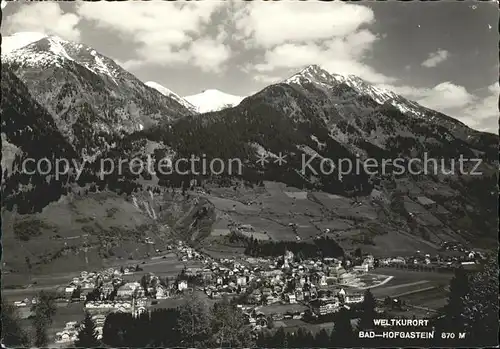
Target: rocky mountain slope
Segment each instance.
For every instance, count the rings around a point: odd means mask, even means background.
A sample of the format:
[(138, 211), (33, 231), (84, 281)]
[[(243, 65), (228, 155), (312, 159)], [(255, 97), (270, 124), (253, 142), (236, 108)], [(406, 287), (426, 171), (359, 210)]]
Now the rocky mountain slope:
[[(67, 186), (71, 179), (71, 172), (62, 175), (58, 178), (54, 178), (54, 172), (47, 166), (54, 166), (57, 159), (77, 160), (77, 155), (73, 148), (60, 133), (50, 114), (37, 102), (32, 98), (26, 87), (8, 67), (2, 67), (2, 77), (1, 84), (2, 100), (0, 108), (2, 117), (1, 125), (2, 153), (2, 206), (8, 209), (13, 209), (15, 204), (18, 211), (22, 213), (40, 210), (50, 202), (56, 200), (67, 191)], [(41, 164), (38, 171), (36, 165)], [(47, 175), (42, 174), (48, 169)], [(47, 159), (48, 163), (41, 160)]]
[[(255, 183), (265, 180), (278, 181), (300, 188), (323, 191), (343, 196), (365, 197), (377, 190), (389, 198), (384, 207), (418, 230), (419, 224), (408, 207), (420, 199), (444, 209), (438, 215), (439, 226), (430, 229), (437, 234), (445, 228), (468, 238), (479, 235), (492, 237), (496, 232), (496, 223), (498, 136), (472, 130), (455, 119), (428, 109), (391, 92), (378, 89), (355, 77), (330, 74), (314, 64), (283, 82), (268, 87), (256, 94), (246, 98), (236, 107), (206, 114), (202, 118), (190, 117), (177, 121), (171, 129), (154, 128), (140, 136), (168, 145), (169, 151), (177, 154), (175, 158), (205, 155), (206, 158), (241, 159), (245, 167), (240, 177)], [(351, 170), (338, 166), (341, 160), (355, 167)], [(268, 157), (264, 168), (256, 161), (263, 156)], [(159, 179), (169, 183), (175, 177), (171, 175)], [(461, 171), (459, 158), (478, 160), (465, 161)], [(280, 152), (286, 162), (279, 164)], [(428, 235), (429, 231), (417, 233)]]
[[(205, 234), (210, 225), (204, 226), (197, 212), (204, 207), (204, 202), (197, 199), (187, 199), (179, 193), (166, 193), (145, 188), (127, 193), (130, 183), (121, 183), (114, 187), (96, 187), (98, 175), (90, 169), (77, 180), (73, 161), (83, 166), (83, 160), (59, 130), (51, 114), (32, 97), (28, 89), (9, 67), (3, 66), (1, 74), (1, 99), (0, 112), (2, 116), (1, 127), (2, 153), (1, 161), (2, 171), (1, 191), (2, 197), (2, 239), (4, 248), (3, 261), (3, 271), (8, 277), (15, 275), (25, 286), (32, 274), (74, 271), (89, 268), (100, 268), (107, 259), (123, 259), (142, 258), (155, 253), (155, 248), (164, 249), (170, 239), (193, 234)], [(55, 167), (60, 160), (70, 161), (70, 171), (56, 176)], [(154, 247), (147, 241), (155, 241)]]
[(114, 138), (161, 123), (168, 123), (192, 112), (176, 100), (148, 87), (113, 61), (86, 45), (67, 41), (57, 37), (33, 33), (19, 33), (11, 37), (4, 38), (10, 51), (2, 51), (2, 63), (10, 67), (26, 86), (39, 103), (46, 108), (53, 117), (57, 127), (73, 146), (82, 154), (92, 156), (112, 145)]
[(196, 107), (199, 113), (205, 113), (214, 111), (218, 111), (223, 109), (233, 107), (239, 104), (244, 98), (239, 96), (231, 95), (215, 89), (207, 89), (198, 94), (187, 96), (183, 98)]
[(196, 107), (183, 98), (164, 86), (156, 82), (152, 81), (149, 81), (144, 84), (156, 90), (162, 94), (175, 100), (188, 109), (194, 113), (198, 112), (197, 111), (197, 107)]
[[(93, 236), (92, 246), (104, 246), (101, 235), (116, 244), (115, 236), (133, 236), (124, 255), (136, 249), (141, 234), (168, 226), (187, 239), (198, 239), (207, 235), (214, 215), (229, 220), (259, 220), (263, 228), (273, 222), (279, 239), (294, 216), (304, 226), (311, 225), (309, 238), (333, 226), (338, 227), (338, 235), (356, 243), (378, 244), (381, 236), (386, 236), (384, 248), (389, 248), (387, 242), (408, 246), (435, 245), (448, 239), (461, 239), (472, 242), (497, 240), (497, 202), (498, 136), (473, 130), (452, 118), (423, 107), (391, 92), (378, 89), (355, 77), (330, 74), (317, 66), (311, 66), (278, 84), (271, 85), (233, 107), (207, 113), (200, 117), (174, 100), (143, 84), (110, 61), (103, 61), (106, 71), (96, 63), (104, 58), (83, 45), (69, 44), (49, 36), (8, 53), (7, 68), (2, 70), (2, 167), (8, 169), (2, 182), (3, 209), (24, 214), (22, 221), (41, 220), (45, 228), (30, 230), (38, 235), (51, 229), (62, 212), (71, 212), (66, 223), (56, 234), (66, 231), (73, 219), (93, 224), (88, 233)], [(242, 173), (212, 175), (159, 173), (132, 174), (130, 170), (100, 178), (95, 167), (90, 166), (77, 182), (71, 174), (58, 181), (42, 176), (18, 175), (19, 162), (26, 158), (80, 158), (83, 149), (89, 149), (89, 154), (114, 159), (152, 156), (155, 171), (162, 159), (179, 160), (193, 155), (207, 159), (242, 160)], [(43, 235), (30, 241), (33, 250), (40, 244), (67, 251), (60, 237)], [(297, 199), (289, 189), (255, 195), (256, 187), (263, 188), (263, 182), (283, 183), (298, 190)], [(130, 227), (116, 229), (108, 225), (114, 215), (132, 217)], [(438, 159), (437, 170), (427, 168), (428, 173), (412, 173), (407, 169), (422, 170), (424, 166), (411, 160)], [(481, 160), (465, 163), (463, 171), (481, 171), (481, 176), (463, 173), (457, 160), (461, 157)], [(164, 187), (157, 197), (148, 199), (147, 185)], [(202, 194), (180, 192), (201, 184), (209, 189)], [(349, 171), (338, 166), (341, 160), (362, 165)], [(248, 193), (239, 197), (235, 183), (248, 183)], [(101, 201), (109, 202), (109, 213), (96, 215)], [(369, 159), (378, 164), (365, 169), (363, 163)], [(17, 251), (17, 264), (22, 263), (23, 251)], [(217, 190), (231, 192), (219, 199)], [(401, 172), (394, 162), (397, 158), (405, 171)], [(250, 203), (256, 200), (262, 201), (260, 209)], [(12, 244), (19, 240), (11, 228)], [(421, 243), (411, 245), (416, 236)], [(74, 249), (82, 242), (77, 237)], [(29, 252), (38, 256), (46, 252)], [(84, 236), (73, 230), (74, 236)], [(166, 237), (161, 231), (157, 237)]]

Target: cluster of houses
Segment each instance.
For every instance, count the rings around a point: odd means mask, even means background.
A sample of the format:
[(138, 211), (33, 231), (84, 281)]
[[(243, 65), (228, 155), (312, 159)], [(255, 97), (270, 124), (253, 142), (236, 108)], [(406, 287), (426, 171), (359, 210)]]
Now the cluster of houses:
[(291, 307), (284, 308), (281, 311), (278, 309), (271, 311), (263, 307), (259, 307), (247, 306), (239, 305), (240, 308), (247, 322), (253, 330), (259, 330), (268, 327), (269, 323), (273, 321), (290, 320), (292, 319), (297, 320), (303, 319), (305, 315), (306, 311), (305, 312), (306, 307)]
[[(292, 252), (287, 252), (281, 257), (269, 259), (260, 258), (230, 259), (212, 259), (179, 241), (176, 245), (168, 246), (167, 250), (174, 250), (180, 261), (199, 260), (204, 266), (197, 268), (187, 268), (175, 282), (162, 281), (156, 276), (150, 273), (142, 277), (141, 281), (126, 281), (124, 276), (132, 274), (139, 268), (110, 268), (96, 272), (82, 271), (79, 277), (74, 277), (64, 289), (66, 296), (74, 300), (85, 301), (84, 309), (91, 314), (96, 324), (99, 336), (102, 336), (102, 327), (108, 313), (115, 312), (131, 313), (135, 316), (146, 312), (150, 301), (169, 298), (193, 287), (194, 280), (201, 281), (202, 289), (208, 297), (216, 299), (225, 296), (238, 297), (238, 303), (251, 327), (257, 330), (267, 326), (271, 320), (303, 319), (306, 313), (315, 317), (320, 317), (337, 312), (340, 308), (363, 302), (365, 296), (355, 288), (360, 276), (377, 266), (412, 265), (446, 265), (458, 261), (464, 264), (484, 257), (479, 253), (469, 251), (458, 244), (443, 244), (443, 253), (432, 257), (428, 254), (421, 254), (418, 250), (415, 256), (375, 259), (370, 255), (353, 260), (341, 260), (334, 258), (320, 258), (298, 261)], [(67, 343), (75, 340), (80, 326), (77, 322), (68, 322), (63, 330), (56, 335), (56, 343)], [(35, 298), (15, 302), (16, 306), (22, 307), (37, 303)], [(445, 256), (446, 251), (459, 252), (458, 256)]]
[(14, 306), (19, 307), (23, 307), (30, 306), (36, 304), (37, 304), (37, 299), (38, 298), (34, 297), (30, 300), (29, 298), (25, 298), (24, 300), (16, 301), (14, 302)]
[(475, 264), (480, 262), (484, 257), (480, 252), (472, 251), (465, 249), (444, 248), (442, 252), (432, 256), (429, 254), (423, 254), (417, 251), (415, 255), (403, 257), (402, 256), (376, 259), (377, 266), (396, 266), (400, 265), (415, 266), (424, 266), (440, 268), (441, 267), (447, 267), (451, 268), (460, 266), (461, 265)]
[[(272, 260), (249, 258), (244, 262), (231, 259), (222, 259), (218, 261), (208, 260), (203, 268), (196, 270), (189, 269), (187, 273), (196, 274), (207, 283), (203, 290), (211, 298), (220, 298), (224, 296), (238, 296), (243, 306), (249, 307), (248, 320), (254, 327), (264, 326), (268, 319), (254, 310), (259, 306), (284, 305), (306, 305), (318, 316), (336, 312), (343, 306), (363, 302), (363, 294), (358, 292), (351, 292), (348, 287), (354, 284), (360, 274), (367, 272), (374, 267), (374, 259), (371, 255), (363, 259), (359, 265), (347, 267), (351, 271), (347, 271), (340, 260), (334, 258), (312, 259), (299, 262), (295, 261), (293, 253), (287, 251), (283, 257)], [(276, 319), (290, 318), (297, 319), (302, 318), (304, 312), (275, 313)]]
[[(145, 296), (146, 291), (157, 299), (162, 299), (169, 298), (171, 293), (169, 288), (159, 282), (158, 277), (151, 274), (148, 279), (149, 284), (146, 290), (138, 281), (125, 282), (122, 275), (129, 275), (134, 272), (134, 268), (121, 268), (121, 271), (111, 268), (101, 272), (91, 272), (83, 271), (79, 277), (75, 277), (64, 289), (66, 296), (76, 300), (87, 301), (89, 294), (97, 292), (97, 300), (105, 304), (110, 300), (110, 296), (115, 293), (111, 300), (120, 299), (140, 298)], [(74, 298), (76, 293), (77, 299)]]
[(205, 257), (199, 252), (185, 244), (181, 241), (179, 241), (176, 248), (175, 248), (178, 255), (179, 259), (180, 260), (184, 262), (192, 260), (197, 260), (201, 261), (205, 260), (206, 257)]
[(98, 272), (92, 272), (82, 271), (79, 277), (74, 277), (65, 288), (64, 291), (67, 297), (74, 298), (76, 296), (82, 301), (86, 300), (88, 294), (99, 288), (103, 298), (108, 296), (118, 287), (124, 282), (122, 276), (125, 274), (131, 274), (131, 271), (127, 268), (121, 271), (111, 268)]
[[(225, 296), (240, 297), (240, 304), (249, 324), (256, 329), (267, 326), (268, 320), (300, 319), (304, 316), (305, 310), (289, 310), (266, 314), (265, 309), (270, 306), (305, 306), (313, 316), (319, 317), (333, 313), (340, 309), (363, 301), (363, 294), (353, 290), (359, 276), (370, 271), (376, 265), (384, 266), (398, 264), (419, 263), (430, 264), (436, 262), (438, 258), (420, 254), (410, 257), (398, 257), (375, 260), (371, 255), (356, 259), (354, 263), (349, 260), (344, 261), (334, 258), (312, 259), (297, 261), (291, 251), (278, 258), (270, 259), (255, 258), (215, 260), (178, 241), (176, 246), (170, 246), (168, 250), (175, 250), (180, 261), (198, 260), (203, 263), (203, 267), (186, 269), (182, 272), (188, 279), (181, 278), (170, 284), (160, 281), (158, 277), (150, 273), (145, 280), (125, 282), (123, 276), (134, 272), (134, 268), (108, 269), (98, 272), (83, 272), (69, 283), (65, 290), (66, 294), (74, 295), (76, 289), (81, 300), (86, 300), (84, 309), (100, 319), (110, 312), (124, 312), (131, 313), (135, 316), (147, 311), (148, 299), (165, 299), (192, 287), (189, 276), (202, 281), (204, 292), (211, 298), (221, 298)], [(77, 330), (71, 323), (57, 336), (62, 341), (73, 338)], [(91, 292), (98, 293), (91, 301), (86, 296)]]
[(71, 321), (73, 322), (67, 322), (64, 329), (61, 331), (56, 333), (56, 337), (55, 339), (56, 343), (65, 344), (63, 343), (68, 343), (76, 341), (78, 334), (80, 330), (80, 324), (75, 321)]
[(317, 299), (319, 289), (341, 285), (348, 286), (353, 284), (358, 274), (367, 272), (374, 267), (374, 260), (372, 256), (366, 257), (360, 265), (353, 266), (349, 272), (343, 267), (340, 260), (333, 258), (328, 258), (295, 262), (293, 252), (287, 252), (284, 257), (262, 263), (262, 259), (256, 263), (249, 263), (245, 265), (241, 262), (233, 260), (223, 259), (218, 262), (213, 261), (198, 273), (210, 281), (210, 285), (205, 287), (205, 291), (210, 298), (219, 298), (225, 295), (248, 294), (247, 301), (250, 304), (272, 304), (280, 302), (285, 302), (290, 304)]
[[(76, 341), (81, 324), (75, 321), (65, 323), (65, 328), (61, 331), (56, 333), (56, 337), (55, 341), (59, 344), (68, 344)], [(102, 339), (102, 335), (103, 327), (105, 320), (106, 316), (101, 314), (96, 314), (92, 316), (92, 319), (96, 325), (97, 339)]]
[(147, 312), (147, 307), (148, 299), (144, 297), (139, 298), (135, 298), (128, 301), (90, 301), (85, 304), (85, 310), (92, 314), (101, 315), (107, 315), (107, 313), (113, 312), (132, 313), (132, 315), (136, 317), (143, 313)]

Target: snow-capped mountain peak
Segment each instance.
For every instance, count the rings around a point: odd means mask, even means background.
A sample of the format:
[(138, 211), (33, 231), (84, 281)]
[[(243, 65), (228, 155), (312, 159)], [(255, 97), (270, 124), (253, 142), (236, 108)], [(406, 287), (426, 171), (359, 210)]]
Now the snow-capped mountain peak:
[(301, 84), (305, 82), (310, 82), (322, 84), (334, 85), (343, 82), (346, 78), (346, 76), (338, 74), (332, 74), (323, 68), (318, 65), (314, 64), (306, 67), (300, 71), (284, 81), (284, 83), (293, 84)]
[(169, 89), (162, 85), (156, 82), (152, 81), (149, 81), (144, 84), (156, 90), (162, 94), (175, 100), (182, 105), (188, 109), (194, 112), (198, 111), (196, 107), (185, 99), (181, 97)]
[(56, 36), (25, 34), (16, 34), (6, 39), (11, 42), (8, 51), (2, 52), (2, 60), (25, 85), (39, 104), (46, 108), (59, 130), (76, 149), (90, 156), (95, 155), (112, 144), (110, 139), (165, 122), (169, 122), (176, 119), (194, 113), (175, 99), (161, 94), (147, 86), (112, 60), (91, 47), (80, 43), (68, 41)]
[(119, 76), (119, 70), (112, 60), (96, 52), (93, 48), (79, 43), (67, 41), (59, 37), (40, 33), (30, 32), (20, 32), (9, 36), (3, 37), (2, 48), (2, 59), (6, 62), (16, 62), (16, 64), (27, 67), (43, 67), (56, 66), (60, 67), (64, 61), (74, 61), (95, 73), (107, 75), (116, 83), (115, 79)]
[(287, 84), (292, 84), (301, 85), (305, 83), (312, 83), (331, 88), (342, 83), (350, 87), (354, 90), (363, 95), (367, 95), (379, 104), (389, 103), (404, 113), (408, 112), (417, 117), (423, 116), (421, 110), (422, 106), (395, 93), (384, 88), (378, 87), (369, 83), (358, 76), (331, 73), (318, 65), (314, 64), (306, 67), (283, 82)]
[(225, 93), (216, 89), (207, 89), (198, 94), (184, 97), (184, 99), (196, 107), (198, 112), (203, 113), (220, 110), (228, 108), (237, 106), (246, 97), (237, 96)]

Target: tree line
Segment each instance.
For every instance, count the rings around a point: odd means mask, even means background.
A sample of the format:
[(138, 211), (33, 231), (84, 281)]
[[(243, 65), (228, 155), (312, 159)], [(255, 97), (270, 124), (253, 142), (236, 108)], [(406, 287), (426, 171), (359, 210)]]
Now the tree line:
[(286, 251), (291, 251), (300, 259), (321, 258), (334, 257), (336, 258), (344, 256), (344, 251), (340, 245), (333, 239), (328, 237), (320, 237), (315, 239), (310, 242), (284, 241), (272, 241), (260, 240), (240, 235), (233, 232), (228, 237), (229, 241), (233, 243), (236, 242), (243, 244), (245, 248), (244, 253), (249, 256), (256, 257), (274, 257), (283, 256)]

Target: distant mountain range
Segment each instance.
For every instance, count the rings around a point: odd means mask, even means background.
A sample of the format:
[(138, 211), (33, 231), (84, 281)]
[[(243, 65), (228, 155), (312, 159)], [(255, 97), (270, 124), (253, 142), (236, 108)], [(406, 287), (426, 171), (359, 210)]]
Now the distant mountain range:
[(165, 87), (160, 84), (153, 81), (149, 81), (144, 84), (156, 90), (162, 94), (175, 100), (180, 104), (182, 105), (194, 113), (198, 113), (198, 107), (195, 106), (189, 102), (184, 98), (181, 97), (169, 89)]
[[(9, 150), (12, 161), (2, 186), (11, 199), (10, 207), (22, 197), (25, 212), (31, 210), (26, 192), (46, 192), (47, 185), (40, 181), (23, 191), (19, 189), (20, 183), (29, 179), (16, 175), (16, 166), (25, 154), (33, 153), (35, 158), (64, 156), (94, 159), (101, 157), (117, 158), (154, 153), (156, 160), (164, 156), (176, 158), (204, 154), (209, 158), (241, 158), (245, 165), (244, 174), (238, 178), (254, 183), (269, 180), (345, 196), (367, 196), (376, 191), (386, 193), (392, 202), (382, 204), (389, 214), (408, 218), (403, 198), (428, 197), (446, 210), (436, 214), (440, 221), (435, 225), (421, 224), (414, 234), (458, 234), (469, 239), (475, 236), (496, 234), (498, 136), (473, 130), (457, 120), (422, 106), (390, 91), (378, 89), (358, 77), (332, 74), (316, 65), (311, 65), (282, 81), (245, 98), (211, 90), (183, 98), (155, 82), (143, 83), (112, 60), (88, 46), (36, 33), (20, 33), (4, 39), (2, 82), (2, 127), (2, 146)], [(401, 158), (408, 164), (412, 157), (442, 159), (450, 167), (452, 159), (460, 157), (481, 159), (483, 176), (430, 174), (422, 175), (383, 173), (371, 174), (364, 170), (340, 175), (338, 167), (327, 173), (300, 172), (303, 158), (314, 158), (310, 165), (318, 170), (323, 159), (375, 159), (379, 160)], [(91, 170), (78, 184), (82, 186), (96, 184), (129, 194), (141, 181), (140, 176), (131, 175), (99, 181)], [(280, 166), (271, 161), (263, 168), (255, 162), (263, 153), (274, 159), (280, 153), (286, 157), (286, 164)], [(196, 176), (190, 175), (179, 178), (158, 175), (160, 185), (179, 185)], [(72, 185), (72, 176), (67, 176), (67, 185), (55, 191), (61, 195)], [(47, 143), (56, 150), (44, 149)]]
[[(454, 239), (458, 236), (469, 240), (479, 236), (492, 238), (496, 233), (496, 224), (498, 136), (473, 130), (462, 123), (441, 113), (431, 110), (392, 92), (379, 89), (357, 77), (331, 74), (316, 65), (311, 65), (284, 81), (270, 86), (240, 102), (237, 106), (200, 116), (194, 115), (179, 119), (171, 128), (154, 127), (137, 133), (129, 142), (125, 139), (121, 147), (140, 153), (145, 141), (162, 144), (164, 155), (175, 153), (178, 158), (188, 158), (193, 154), (205, 154), (207, 158), (242, 159), (245, 166), (243, 179), (255, 183), (264, 180), (282, 182), (292, 186), (352, 197), (382, 194), (389, 199), (379, 204), (394, 217), (402, 217), (405, 225), (398, 219), (386, 223), (394, 229), (408, 230), (431, 239)], [(392, 165), (375, 174), (363, 169), (341, 174), (338, 167), (324, 172), (319, 171), (325, 158), (336, 163), (341, 159), (376, 160), (379, 165), (386, 160), (401, 159), (408, 169), (413, 158), (422, 160), (426, 158), (438, 160), (438, 170), (427, 174), (393, 173)], [(481, 159), (481, 165), (474, 170), (484, 173), (480, 176), (459, 172), (459, 163), (452, 160), (461, 158)], [(410, 215), (412, 204), (423, 197), (437, 204), (438, 209), (428, 208), (423, 210), (418, 219)], [(310, 166), (318, 171), (302, 172), (304, 159), (312, 159)], [(264, 169), (256, 161), (264, 154), (269, 157)], [(175, 179), (171, 176), (160, 177), (160, 182), (167, 186)], [(279, 165), (274, 162), (279, 155), (286, 157), (286, 163)], [(463, 169), (471, 171), (476, 163), (468, 162)], [(452, 168), (454, 172), (444, 175), (443, 170)], [(160, 158), (161, 147), (156, 149)], [(423, 170), (422, 162), (417, 168)]]
[(226, 108), (230, 108), (238, 105), (244, 98), (244, 97), (228, 94), (215, 89), (207, 89), (198, 94), (192, 95), (183, 98), (193, 105), (195, 105), (199, 113), (204, 113), (216, 111), (219, 111)]
[(181, 97), (166, 87), (154, 81), (147, 81), (146, 85), (157, 90), (164, 95), (174, 99), (194, 113), (206, 113), (215, 111), (219, 111), (223, 109), (233, 107), (239, 104), (244, 98), (244, 97), (237, 96), (225, 93), (215, 89), (210, 89), (202, 91), (201, 93), (184, 97)]

